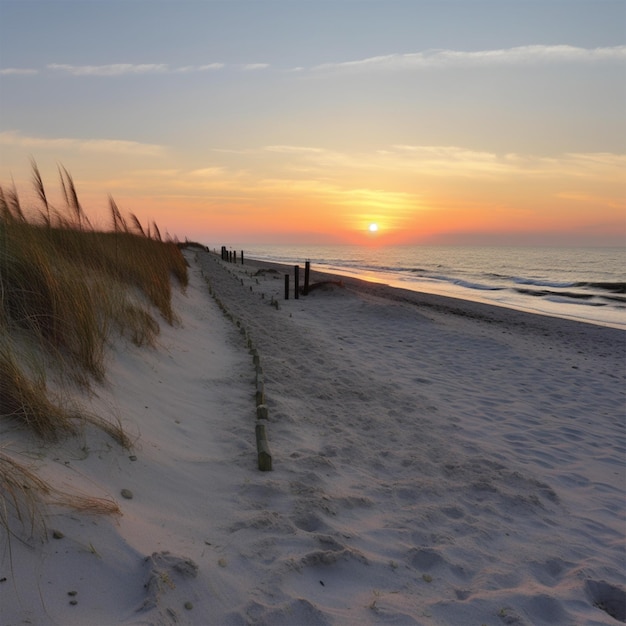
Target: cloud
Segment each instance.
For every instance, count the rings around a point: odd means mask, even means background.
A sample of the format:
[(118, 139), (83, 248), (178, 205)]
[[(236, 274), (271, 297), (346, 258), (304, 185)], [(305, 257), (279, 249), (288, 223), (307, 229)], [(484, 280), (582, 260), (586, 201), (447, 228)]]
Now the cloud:
[(278, 145), (265, 147), (263, 151), (275, 154), (277, 159), (288, 158), (282, 166), (291, 171), (305, 171), (310, 175), (339, 179), (369, 171), (372, 177), (393, 175), (398, 176), (416, 173), (434, 178), (449, 177), (500, 180), (512, 177), (550, 178), (556, 176), (569, 176), (579, 179), (590, 179), (610, 181), (622, 180), (626, 165), (626, 155), (606, 152), (572, 153), (563, 153), (551, 156), (512, 153), (502, 154), (451, 145), (393, 145), (381, 150), (366, 152), (344, 152), (308, 146)]
[[(122, 63), (95, 65), (80, 65), (53, 63), (46, 66), (49, 71), (75, 76), (111, 77), (168, 74), (185, 74), (220, 71), (227, 67), (225, 63), (216, 62), (206, 64), (175, 66), (163, 63), (150, 63), (144, 64)], [(0, 75), (38, 74), (39, 70), (31, 69), (5, 68), (0, 70)], [(243, 71), (255, 71), (267, 69), (271, 66), (266, 63), (250, 63), (231, 67), (237, 68)]]
[(76, 150), (86, 152), (111, 153), (138, 156), (151, 156), (156, 157), (165, 155), (165, 147), (155, 144), (150, 144), (124, 140), (93, 139), (53, 138), (33, 137), (25, 136), (16, 131), (0, 132), (0, 145), (21, 147), (29, 149), (33, 148), (59, 150)]
[(135, 64), (121, 63), (119, 64), (100, 65), (96, 66), (88, 65), (80, 66), (65, 64), (49, 64), (47, 67), (52, 70), (64, 72), (76, 76), (118, 76), (130, 74), (146, 74), (163, 73), (169, 71), (169, 66), (165, 64)]
[(75, 76), (103, 76), (107, 77), (129, 75), (155, 74), (174, 73), (191, 73), (220, 70), (224, 68), (224, 63), (213, 63), (201, 65), (192, 65), (176, 67), (172, 67), (167, 64), (140, 64), (118, 63), (120, 64), (96, 65), (80, 65), (58, 64), (50, 64), (47, 66), (50, 70), (62, 72)]
[(301, 146), (285, 145), (271, 145), (264, 148), (267, 151), (280, 153), (295, 154), (319, 154), (327, 152), (326, 150), (320, 148), (312, 147)]
[(259, 70), (266, 69), (270, 67), (270, 65), (266, 63), (251, 63), (249, 64), (245, 64), (241, 66), (241, 69), (245, 71), (254, 71)]
[(226, 66), (222, 63), (213, 63), (209, 64), (196, 66), (194, 65), (184, 66), (177, 68), (173, 71), (180, 73), (193, 73), (198, 72), (213, 71), (222, 69)]
[(197, 70), (199, 71), (203, 71), (214, 70), (222, 69), (225, 67), (224, 63), (213, 63), (209, 64), (197, 66)]
[(3, 69), (0, 69), (0, 75), (6, 76), (9, 75), (31, 75), (38, 74), (38, 70), (33, 69), (21, 68), (7, 68)]
[(561, 63), (581, 63), (622, 62), (626, 61), (626, 46), (605, 47), (589, 49), (565, 45), (531, 45), (504, 49), (477, 51), (463, 51), (435, 49), (415, 53), (383, 55), (352, 61), (322, 64), (313, 67), (312, 71), (392, 71), (467, 67), (539, 65)]
[(190, 171), (188, 175), (192, 177), (209, 178), (215, 177), (224, 175), (226, 171), (224, 167), (218, 166), (213, 167), (208, 167), (194, 170)]

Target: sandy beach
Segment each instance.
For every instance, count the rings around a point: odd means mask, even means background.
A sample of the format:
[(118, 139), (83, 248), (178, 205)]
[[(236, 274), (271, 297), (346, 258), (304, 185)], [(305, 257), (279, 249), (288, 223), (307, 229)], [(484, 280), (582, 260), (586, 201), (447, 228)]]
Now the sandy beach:
[[(88, 517), (51, 504), (45, 530), (25, 528), (20, 537), (4, 538), (0, 564), (0, 623), (4, 626), (42, 624), (107, 626), (111, 624), (278, 625), (416, 624), (431, 625), (608, 625), (626, 622), (626, 333), (619, 330), (425, 294), (312, 272), (313, 291), (297, 298), (283, 299), (285, 267), (251, 260), (235, 265), (201, 249), (189, 248), (190, 283), (185, 293), (176, 290), (173, 304), (180, 321), (173, 328), (162, 322), (157, 348), (138, 348), (119, 339), (110, 347), (105, 384), (75, 398), (98, 414), (118, 417), (136, 445), (124, 451), (99, 431), (34, 450), (17, 430), (2, 432), (3, 452), (28, 463), (66, 492), (115, 500), (122, 515)], [(255, 434), (259, 372), (263, 386), (272, 471), (258, 471)], [(249, 346), (257, 352), (260, 369), (256, 367)]]

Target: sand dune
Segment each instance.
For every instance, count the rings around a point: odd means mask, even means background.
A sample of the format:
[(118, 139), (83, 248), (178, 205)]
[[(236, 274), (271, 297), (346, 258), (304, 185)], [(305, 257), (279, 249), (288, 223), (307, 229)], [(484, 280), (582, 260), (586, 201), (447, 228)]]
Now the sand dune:
[[(63, 488), (117, 500), (123, 514), (116, 518), (84, 517), (53, 509), (47, 526), (62, 532), (62, 539), (14, 541), (3, 551), (0, 590), (2, 624), (459, 624), (615, 624), (626, 620), (625, 523), (625, 335), (622, 331), (397, 290), (349, 279), (320, 287), (301, 299), (283, 300), (283, 267), (248, 260), (244, 266), (228, 264), (205, 252), (188, 252), (192, 278), (186, 294), (176, 294), (179, 327), (162, 329), (158, 349), (140, 349), (118, 342), (109, 358), (108, 383), (90, 401), (94, 411), (116, 413), (137, 441), (134, 451), (122, 451), (99, 434), (29, 453), (33, 463)], [(246, 339), (258, 350), (264, 379), (273, 472), (257, 470), (255, 438), (255, 372)], [(19, 434), (11, 432), (11, 452), (19, 455)], [(209, 286), (232, 322), (209, 295)], [(313, 281), (329, 279), (314, 272)]]

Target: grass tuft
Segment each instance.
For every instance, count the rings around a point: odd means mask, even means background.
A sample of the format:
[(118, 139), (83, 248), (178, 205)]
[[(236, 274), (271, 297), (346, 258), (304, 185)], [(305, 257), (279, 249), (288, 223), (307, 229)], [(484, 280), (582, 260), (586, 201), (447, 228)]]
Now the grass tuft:
[[(3, 453), (0, 453), (0, 492), (2, 496), (0, 500), (0, 524), (13, 534), (20, 536), (26, 534), (33, 536), (39, 531), (45, 531), (45, 520), (43, 514), (46, 498), (51, 492), (49, 485), (28, 468)], [(16, 521), (21, 527), (21, 533), (16, 530)]]
[(20, 538), (46, 537), (46, 521), (44, 513), (48, 505), (63, 506), (85, 514), (112, 515), (120, 514), (120, 509), (116, 502), (110, 499), (93, 497), (67, 493), (55, 489), (37, 475), (35, 471), (1, 451), (0, 454), (0, 524), (12, 535)]
[(55, 403), (49, 398), (44, 380), (40, 377), (36, 378), (31, 375), (22, 367), (9, 347), (8, 343), (4, 342), (0, 347), (0, 397), (2, 401), (0, 417), (17, 421), (40, 438), (46, 440), (56, 440), (63, 434), (77, 434), (77, 429), (69, 412)]

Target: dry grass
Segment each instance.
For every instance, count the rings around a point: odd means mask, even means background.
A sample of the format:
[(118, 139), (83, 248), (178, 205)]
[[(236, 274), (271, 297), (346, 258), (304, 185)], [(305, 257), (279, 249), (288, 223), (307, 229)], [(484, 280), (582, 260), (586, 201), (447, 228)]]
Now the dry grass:
[[(0, 524), (13, 534), (20, 536), (28, 535), (32, 536), (45, 530), (45, 522), (43, 514), (46, 499), (51, 491), (49, 485), (31, 470), (10, 457), (0, 452), (0, 492), (2, 496), (0, 500)], [(16, 522), (20, 525), (20, 529), (16, 528)]]
[[(144, 228), (134, 214), (125, 220), (113, 199), (109, 198), (112, 231), (98, 231), (93, 228), (79, 200), (74, 180), (64, 167), (58, 170), (65, 207), (55, 208), (48, 200), (41, 174), (33, 161), (33, 183), (40, 207), (24, 208), (14, 185), (0, 190), (0, 420), (17, 423), (39, 439), (54, 440), (80, 432), (82, 423), (89, 422), (101, 428), (122, 446), (130, 447), (131, 441), (120, 425), (63, 405), (50, 392), (46, 383), (46, 374), (54, 375), (57, 381), (85, 386), (104, 380), (106, 347), (114, 334), (121, 334), (138, 345), (152, 344), (159, 331), (158, 316), (171, 325), (176, 319), (171, 303), (172, 279), (184, 288), (187, 283), (187, 265), (176, 241), (163, 241), (156, 223)], [(0, 457), (0, 525), (7, 525), (11, 508), (15, 519), (27, 518), (33, 524), (42, 498), (49, 499), (55, 492), (30, 470), (18, 467), (7, 457)], [(74, 503), (88, 509), (87, 500), (82, 503), (74, 498)], [(70, 503), (57, 495), (55, 501)], [(103, 511), (112, 512), (105, 505)]]
[(0, 509), (0, 524), (14, 536), (19, 538), (46, 537), (45, 509), (50, 505), (67, 507), (82, 513), (93, 514), (120, 514), (119, 506), (113, 500), (66, 493), (55, 489), (37, 475), (35, 471), (4, 453), (0, 452)]
[(47, 440), (56, 440), (60, 435), (77, 433), (77, 428), (69, 412), (51, 400), (47, 392), (45, 381), (41, 375), (36, 377), (22, 366), (11, 349), (9, 342), (3, 342), (0, 346), (0, 391), (1, 405), (0, 416), (4, 421), (9, 419), (23, 425), (30, 431), (40, 438)]

